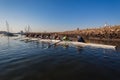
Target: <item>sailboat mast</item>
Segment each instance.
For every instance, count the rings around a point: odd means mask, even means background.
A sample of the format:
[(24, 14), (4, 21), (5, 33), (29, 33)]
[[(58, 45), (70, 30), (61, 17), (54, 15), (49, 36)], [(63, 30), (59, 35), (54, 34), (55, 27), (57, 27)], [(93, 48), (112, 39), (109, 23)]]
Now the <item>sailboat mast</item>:
[(27, 28), (27, 29), (28, 34), (31, 30), (30, 25), (28, 25)]
[(7, 31), (9, 34), (9, 25), (7, 21), (6, 22)]

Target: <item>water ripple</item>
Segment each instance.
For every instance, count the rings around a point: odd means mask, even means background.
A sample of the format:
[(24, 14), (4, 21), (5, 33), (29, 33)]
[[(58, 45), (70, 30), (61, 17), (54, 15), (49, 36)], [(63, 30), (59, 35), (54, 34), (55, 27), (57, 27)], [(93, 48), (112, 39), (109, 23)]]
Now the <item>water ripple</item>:
[(110, 80), (118, 80), (120, 79), (119, 75), (120, 71), (120, 52), (116, 52), (115, 50), (104, 49), (100, 48), (82, 47), (68, 46), (70, 47), (56, 46), (52, 46), (49, 48), (47, 48), (48, 44), (42, 43), (30, 42), (26, 43), (22, 41), (10, 39), (9, 43), (9, 45), (7, 40), (3, 40), (7, 38), (2, 38), (2, 40), (0, 42), (0, 80), (56, 80), (61, 79), (65, 80), (69, 79), (70, 80), (81, 79), (85, 79), (90, 80), (88, 79), (99, 80), (105, 80), (103, 79)]

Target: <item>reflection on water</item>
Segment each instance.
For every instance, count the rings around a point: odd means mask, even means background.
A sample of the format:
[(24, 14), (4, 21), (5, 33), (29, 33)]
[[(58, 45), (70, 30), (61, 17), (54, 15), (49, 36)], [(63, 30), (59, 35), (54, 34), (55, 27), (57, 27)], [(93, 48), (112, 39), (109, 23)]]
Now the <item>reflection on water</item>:
[(10, 40), (8, 35), (7, 38), (8, 44), (7, 42), (9, 48), (10, 46)]
[[(106, 49), (99, 48), (83, 47), (79, 47), (64, 45), (53, 45), (49, 43), (45, 43), (41, 42), (42, 43), (34, 42), (27, 41), (25, 42), (17, 40), (14, 40), (11, 38), (8, 39), (4, 37), (0, 39), (0, 80), (120, 80), (120, 75), (119, 77), (120, 69), (120, 52), (118, 51)], [(8, 41), (9, 39), (9, 47), (8, 45)]]
[(120, 46), (117, 46), (115, 47), (116, 51), (120, 52)]
[(76, 47), (78, 53), (82, 52), (83, 48), (84, 47), (77, 46), (79, 47)]
[(95, 43), (102, 44), (111, 45), (120, 46), (120, 40), (110, 40), (112, 39), (107, 40), (95, 39), (90, 39), (85, 41), (88, 41), (86, 42)]

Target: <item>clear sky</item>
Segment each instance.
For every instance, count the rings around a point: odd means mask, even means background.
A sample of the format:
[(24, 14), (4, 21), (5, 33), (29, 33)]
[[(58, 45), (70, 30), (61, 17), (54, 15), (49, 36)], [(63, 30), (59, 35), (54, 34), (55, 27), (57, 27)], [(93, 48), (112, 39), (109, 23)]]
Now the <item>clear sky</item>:
[(105, 23), (106, 22), (112, 25), (116, 25), (120, 24), (120, 0), (0, 0), (0, 30), (6, 30), (6, 28), (5, 21), (7, 20), (9, 24), (11, 32), (12, 31), (17, 31), (24, 30), (24, 28), (28, 25), (30, 25), (33, 32), (34, 31), (38, 31), (36, 32), (43, 31), (60, 31), (73, 30), (79, 27), (81, 29), (85, 28), (98, 27), (103, 26)]

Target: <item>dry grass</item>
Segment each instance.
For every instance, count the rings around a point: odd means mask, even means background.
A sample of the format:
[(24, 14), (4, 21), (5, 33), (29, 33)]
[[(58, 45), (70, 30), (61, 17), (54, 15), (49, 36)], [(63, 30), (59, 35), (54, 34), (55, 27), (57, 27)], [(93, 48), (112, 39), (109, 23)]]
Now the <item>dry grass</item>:
[(100, 28), (89, 29), (79, 30), (75, 30), (71, 31), (61, 32), (61, 34), (74, 35), (80, 35), (84, 37), (85, 38), (92, 38), (105, 39), (120, 39), (120, 25), (116, 25), (114, 26), (108, 26)]
[(38, 36), (42, 34), (44, 35), (48, 35), (49, 34), (54, 35), (55, 33), (59, 35), (60, 36), (66, 35), (73, 38), (76, 38), (77, 35), (81, 35), (83, 38), (88, 39), (120, 39), (120, 25), (116, 25), (114, 26), (109, 26), (98, 28), (89, 29), (79, 30), (68, 31), (62, 32), (55, 32), (41, 33), (28, 33), (27, 36), (30, 35), (28, 36), (34, 37), (36, 34)]

